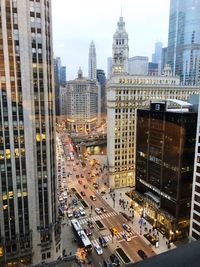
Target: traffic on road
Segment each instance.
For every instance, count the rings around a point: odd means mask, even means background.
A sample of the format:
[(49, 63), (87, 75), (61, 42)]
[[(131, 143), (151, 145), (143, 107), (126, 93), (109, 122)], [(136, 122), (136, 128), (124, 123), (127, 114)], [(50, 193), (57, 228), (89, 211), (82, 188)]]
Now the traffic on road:
[[(58, 175), (57, 180), (59, 192), (58, 193), (58, 203), (60, 218), (64, 226), (61, 230), (70, 232), (70, 228), (75, 229), (73, 241), (77, 243), (77, 248), (84, 248), (84, 254), (83, 261), (87, 260), (91, 262), (92, 266), (124, 266), (130, 262), (137, 262), (152, 255), (152, 249), (136, 234), (129, 221), (120, 213), (108, 204), (102, 197), (102, 195), (109, 195), (110, 191), (106, 184), (105, 180), (107, 169), (95, 156), (88, 158), (84, 165), (75, 153), (69, 137), (61, 134), (57, 138), (57, 161)], [(62, 242), (69, 242), (69, 240), (65, 240)]]

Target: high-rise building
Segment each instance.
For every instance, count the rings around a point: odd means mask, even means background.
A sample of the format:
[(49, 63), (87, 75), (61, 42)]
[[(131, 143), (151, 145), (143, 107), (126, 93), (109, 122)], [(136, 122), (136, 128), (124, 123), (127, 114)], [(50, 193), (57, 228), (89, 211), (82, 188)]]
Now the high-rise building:
[(174, 75), (180, 75), (181, 83), (185, 84), (194, 85), (200, 85), (200, 21), (199, 17), (200, 11), (200, 1), (196, 0), (189, 0), (185, 1), (179, 0), (171, 0), (170, 3), (169, 31), (168, 36), (168, 57), (167, 62), (171, 65), (172, 69)]
[(67, 117), (67, 123), (68, 127), (71, 132), (89, 132), (97, 127), (99, 112), (99, 102), (98, 104), (99, 96), (99, 84), (95, 81), (83, 77), (82, 69), (78, 69), (78, 77), (74, 80), (67, 82), (67, 87), (66, 91), (67, 95), (66, 99)]
[(198, 94), (194, 99), (194, 95), (193, 98), (191, 102), (193, 101), (198, 104), (198, 109), (197, 107), (198, 113), (197, 127), (196, 138), (196, 143), (195, 156), (194, 167), (193, 186), (192, 198), (191, 213), (190, 232), (190, 236), (191, 240), (199, 240), (200, 238), (200, 98)]
[(117, 29), (113, 36), (112, 55), (112, 75), (116, 75), (124, 73), (128, 73), (128, 66), (129, 52), (128, 39), (128, 35), (125, 29), (125, 22), (123, 21), (123, 17), (121, 16), (117, 24)]
[(106, 78), (104, 70), (98, 69), (97, 70), (97, 81), (99, 82), (100, 86), (100, 95), (101, 111), (100, 109), (101, 114), (105, 116), (106, 112), (106, 94), (105, 90), (106, 82)]
[(107, 79), (110, 79), (112, 74), (112, 57), (108, 57), (107, 60)]
[(0, 63), (0, 122), (0, 179), (1, 183), (0, 190), (0, 250), (4, 252), (0, 257), (0, 265), (14, 263), (21, 266), (27, 266), (46, 261), (51, 261), (58, 258), (61, 254), (60, 234), (61, 229), (57, 214), (56, 172), (55, 153), (55, 117), (53, 73), (51, 1), (33, 1), (23, 0), (7, 1), (1, 0), (0, 43), (1, 58)]
[(144, 218), (152, 222), (154, 227), (161, 230), (170, 241), (188, 236), (190, 219), (190, 213), (193, 175), (195, 147), (195, 143), (197, 120), (197, 112), (193, 109), (190, 103), (183, 101), (170, 99), (166, 101), (151, 101), (149, 109), (137, 109), (136, 136), (136, 184), (135, 191), (139, 194), (140, 204), (142, 200)]
[(163, 47), (165, 48), (162, 48), (162, 52), (161, 63), (161, 75), (163, 72), (164, 68), (167, 63), (167, 47)]
[(158, 73), (160, 76), (161, 72), (161, 68), (162, 52), (162, 42), (156, 42), (155, 45), (155, 49), (153, 54), (152, 55), (152, 63), (157, 63), (158, 65)]
[(95, 82), (96, 78), (96, 50), (95, 45), (93, 41), (91, 41), (89, 49), (89, 53), (88, 66), (88, 77), (90, 80), (94, 80)]
[(66, 67), (64, 66), (62, 66), (61, 58), (60, 57), (56, 57), (54, 60), (54, 75), (55, 93), (55, 107), (56, 115), (59, 116), (60, 114), (60, 86), (66, 84)]
[(175, 99), (188, 100), (188, 96), (199, 92), (199, 86), (180, 86), (180, 78), (172, 76), (166, 76), (171, 72), (167, 69), (165, 74), (162, 76), (137, 76), (125, 75), (113, 76), (107, 83), (106, 89), (107, 95), (107, 149), (110, 177), (110, 188), (117, 188), (135, 185), (135, 157), (134, 159), (135, 151), (135, 110), (138, 108), (147, 106), (146, 100), (155, 99)]
[(148, 73), (148, 57), (142, 56), (137, 56), (129, 58), (128, 71), (130, 75), (147, 75)]
[(60, 83), (61, 85), (65, 85), (66, 83), (66, 79), (67, 81), (66, 76), (66, 66), (61, 66), (60, 73)]
[(158, 64), (156, 63), (149, 62), (148, 65), (148, 75), (153, 76), (158, 76)]

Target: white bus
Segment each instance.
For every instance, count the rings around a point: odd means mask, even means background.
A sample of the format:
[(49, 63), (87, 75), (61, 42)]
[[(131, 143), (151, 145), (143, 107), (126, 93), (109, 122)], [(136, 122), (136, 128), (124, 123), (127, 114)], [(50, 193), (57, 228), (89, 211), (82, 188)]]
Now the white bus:
[(72, 228), (74, 231), (79, 242), (88, 252), (92, 250), (92, 245), (90, 239), (89, 239), (79, 223), (78, 220), (74, 219), (72, 219), (71, 222)]

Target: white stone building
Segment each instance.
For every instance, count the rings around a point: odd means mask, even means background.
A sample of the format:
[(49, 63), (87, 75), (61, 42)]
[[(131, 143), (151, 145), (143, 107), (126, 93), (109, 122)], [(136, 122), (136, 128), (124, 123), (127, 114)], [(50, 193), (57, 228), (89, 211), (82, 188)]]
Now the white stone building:
[(116, 75), (124, 73), (128, 73), (128, 68), (129, 52), (128, 39), (128, 35), (125, 29), (125, 22), (123, 21), (123, 17), (121, 16), (117, 24), (117, 29), (113, 36), (112, 55), (112, 75)]
[(136, 137), (135, 128), (135, 116), (137, 108), (145, 107), (151, 99), (178, 99), (187, 101), (190, 94), (194, 94), (199, 92), (199, 87), (189, 86), (180, 86), (180, 81), (178, 77), (169, 76), (142, 76), (120, 75), (115, 75), (107, 83), (107, 151), (110, 176), (110, 188), (117, 188), (135, 185), (135, 135)]
[(67, 123), (68, 127), (71, 132), (89, 132), (97, 127), (98, 121), (98, 117), (100, 114), (99, 99), (100, 88), (99, 83), (96, 82), (83, 77), (81, 68), (78, 72), (78, 78), (67, 83), (65, 101), (66, 99)]

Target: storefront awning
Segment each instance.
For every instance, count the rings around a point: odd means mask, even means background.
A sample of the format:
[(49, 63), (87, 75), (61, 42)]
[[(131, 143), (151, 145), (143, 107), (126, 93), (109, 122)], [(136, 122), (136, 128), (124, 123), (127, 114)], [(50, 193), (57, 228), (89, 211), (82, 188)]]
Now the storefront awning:
[(152, 193), (151, 192), (147, 192), (143, 194), (147, 196), (150, 198), (155, 202), (156, 202), (157, 205), (161, 204), (160, 203), (160, 199)]

